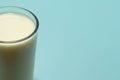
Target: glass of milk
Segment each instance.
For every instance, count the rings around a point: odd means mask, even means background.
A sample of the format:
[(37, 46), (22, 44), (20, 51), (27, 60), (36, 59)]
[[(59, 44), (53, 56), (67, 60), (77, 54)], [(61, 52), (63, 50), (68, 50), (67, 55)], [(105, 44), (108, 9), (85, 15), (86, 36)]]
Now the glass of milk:
[(18, 7), (13, 7), (7, 6), (9, 7), (0, 7), (0, 80), (33, 80), (34, 65), (36, 44), (37, 34), (39, 24), (38, 21), (37, 17), (30, 11), (26, 9)]

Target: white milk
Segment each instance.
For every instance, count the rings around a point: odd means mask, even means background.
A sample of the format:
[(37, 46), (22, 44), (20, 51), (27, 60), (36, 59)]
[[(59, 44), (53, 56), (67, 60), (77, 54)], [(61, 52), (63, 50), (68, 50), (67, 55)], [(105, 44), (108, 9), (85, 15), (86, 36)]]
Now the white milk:
[[(22, 41), (10, 43), (4, 43), (0, 42), (0, 80), (33, 80), (34, 62), (35, 50), (36, 38), (36, 34), (34, 34), (34, 35), (27, 39)], [(3, 13), (1, 14), (0, 15), (0, 41), (8, 42), (21, 40), (27, 37), (34, 32), (36, 25), (31, 19), (23, 15), (15, 13)]]

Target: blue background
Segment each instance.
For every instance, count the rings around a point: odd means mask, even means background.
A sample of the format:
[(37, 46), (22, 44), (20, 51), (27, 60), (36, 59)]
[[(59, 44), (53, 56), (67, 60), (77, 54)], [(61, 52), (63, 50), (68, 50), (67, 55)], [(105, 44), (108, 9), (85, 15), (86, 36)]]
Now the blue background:
[(35, 66), (35, 80), (120, 80), (120, 5), (120, 1), (118, 0), (0, 0), (0, 6), (18, 6), (26, 8), (30, 10), (36, 14), (40, 21), (40, 26), (38, 36), (37, 50)]

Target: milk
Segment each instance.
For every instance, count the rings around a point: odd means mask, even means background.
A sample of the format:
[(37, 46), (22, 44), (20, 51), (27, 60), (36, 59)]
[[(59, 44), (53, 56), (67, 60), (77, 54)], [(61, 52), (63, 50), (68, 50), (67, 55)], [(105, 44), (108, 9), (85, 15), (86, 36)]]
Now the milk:
[[(1, 13), (0, 16), (0, 80), (33, 80), (34, 62), (35, 53), (36, 39), (36, 33), (32, 35), (32, 36), (28, 38), (27, 37), (31, 35), (34, 31), (36, 27), (36, 23), (35, 23), (29, 18), (27, 16), (15, 13)], [(28, 39), (24, 39), (26, 38), (27, 38)]]

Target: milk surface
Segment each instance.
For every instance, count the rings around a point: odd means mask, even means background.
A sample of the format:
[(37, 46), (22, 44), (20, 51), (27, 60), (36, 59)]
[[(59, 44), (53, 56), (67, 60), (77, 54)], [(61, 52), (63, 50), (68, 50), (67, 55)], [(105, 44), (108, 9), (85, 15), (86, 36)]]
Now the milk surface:
[(0, 14), (0, 41), (14, 41), (22, 39), (26, 37), (31, 34), (34, 30), (35, 29), (35, 25), (32, 20), (31, 20), (27, 17), (26, 16), (14, 13), (3, 13), (5, 14)]
[[(35, 34), (29, 38), (25, 40), (20, 42), (10, 43), (2, 43), (0, 42), (0, 80), (33, 80), (34, 62), (36, 42), (37, 33)], [(20, 14), (14, 13), (1, 13), (0, 16), (0, 41), (5, 41), (4, 42), (10, 41), (14, 41), (21, 40), (27, 37), (33, 33), (35, 29), (36, 25), (35, 24), (31, 19), (26, 16)]]

